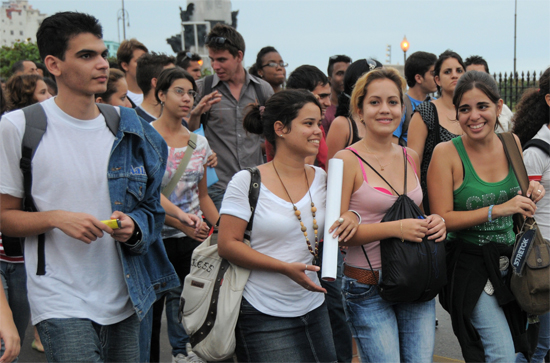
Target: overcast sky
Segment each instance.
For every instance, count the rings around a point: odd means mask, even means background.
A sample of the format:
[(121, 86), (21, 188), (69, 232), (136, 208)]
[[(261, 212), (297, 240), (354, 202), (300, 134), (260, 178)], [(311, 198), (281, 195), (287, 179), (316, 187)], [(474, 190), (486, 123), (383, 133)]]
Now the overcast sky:
[[(403, 64), (403, 53), (399, 45), (405, 34), (411, 45), (407, 54), (420, 50), (439, 54), (448, 48), (454, 50), (464, 58), (474, 54), (481, 55), (488, 61), (491, 73), (513, 71), (514, 45), (514, 0), (375, 0), (232, 0), (232, 10), (239, 10), (237, 30), (243, 35), (246, 43), (245, 65), (249, 67), (255, 60), (256, 54), (263, 46), (271, 45), (278, 49), (284, 60), (289, 63), (289, 71), (303, 64), (315, 65), (325, 72), (329, 57), (335, 54), (347, 54), (354, 60), (367, 57), (374, 57), (386, 64), (386, 47), (389, 43), (392, 48), (392, 64)], [(126, 9), (129, 13), (130, 26), (126, 31), (127, 38), (134, 37), (143, 42), (150, 50), (172, 54), (171, 48), (166, 42), (166, 38), (180, 32), (179, 6), (186, 8), (186, 0), (125, 0)], [(550, 65), (550, 0), (518, 0), (517, 31), (517, 71), (542, 71)], [(121, 6), (121, 0), (29, 0), (30, 4), (49, 15), (59, 11), (75, 10), (92, 14), (98, 18), (104, 27), (104, 39), (118, 41), (117, 22), (117, 13)]]

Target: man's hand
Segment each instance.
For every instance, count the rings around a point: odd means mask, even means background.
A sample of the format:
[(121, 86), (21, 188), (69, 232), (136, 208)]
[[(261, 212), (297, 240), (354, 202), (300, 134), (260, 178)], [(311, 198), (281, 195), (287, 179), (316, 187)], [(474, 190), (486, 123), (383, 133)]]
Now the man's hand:
[(125, 214), (119, 211), (114, 211), (110, 218), (113, 219), (119, 219), (121, 228), (117, 229), (113, 231), (112, 236), (116, 241), (125, 243), (133, 235), (135, 228), (135, 224), (132, 218)]
[(89, 214), (64, 211), (57, 211), (54, 217), (54, 223), (55, 227), (60, 229), (64, 233), (70, 237), (77, 239), (88, 244), (97, 239), (103, 237), (104, 232), (113, 235), (113, 230), (93, 216)]
[(213, 150), (212, 153), (207, 159), (206, 166), (209, 167), (215, 168), (216, 167), (218, 163), (217, 159), (217, 155)]
[(213, 105), (221, 101), (221, 95), (218, 91), (214, 91), (208, 95), (204, 96), (191, 112), (191, 116), (199, 116), (206, 112), (207, 112), (211, 109), (212, 105)]

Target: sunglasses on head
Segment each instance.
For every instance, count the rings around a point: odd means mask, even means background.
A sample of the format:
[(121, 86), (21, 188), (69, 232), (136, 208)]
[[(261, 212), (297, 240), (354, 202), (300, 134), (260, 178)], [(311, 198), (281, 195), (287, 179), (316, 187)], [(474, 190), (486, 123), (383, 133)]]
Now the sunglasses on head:
[(227, 44), (236, 48), (239, 50), (240, 50), (236, 45), (232, 43), (229, 39), (225, 37), (215, 36), (209, 36), (205, 37), (205, 43), (208, 44), (215, 44), (222, 45), (227, 43)]

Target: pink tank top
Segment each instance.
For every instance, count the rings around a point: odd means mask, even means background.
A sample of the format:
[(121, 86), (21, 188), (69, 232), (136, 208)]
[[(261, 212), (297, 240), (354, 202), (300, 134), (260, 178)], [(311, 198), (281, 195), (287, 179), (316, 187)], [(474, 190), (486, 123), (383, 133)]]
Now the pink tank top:
[[(398, 197), (392, 194), (386, 188), (376, 188), (369, 185), (365, 171), (365, 164), (357, 157), (363, 173), (364, 180), (360, 188), (353, 193), (350, 200), (349, 209), (357, 211), (362, 216), (362, 224), (368, 224), (379, 223), (383, 218), (391, 206), (394, 204)], [(345, 257), (345, 263), (351, 266), (368, 269), (370, 269), (369, 265), (365, 257), (361, 246), (350, 246)], [(380, 241), (375, 241), (364, 245), (367, 254), (371, 263), (373, 269), (377, 270), (381, 269)], [(418, 185), (406, 194), (418, 205), (422, 202), (422, 192), (418, 178), (416, 168), (414, 161), (410, 156), (406, 154), (406, 149), (403, 149), (409, 163), (413, 167)], [(346, 148), (356, 152), (354, 148)]]

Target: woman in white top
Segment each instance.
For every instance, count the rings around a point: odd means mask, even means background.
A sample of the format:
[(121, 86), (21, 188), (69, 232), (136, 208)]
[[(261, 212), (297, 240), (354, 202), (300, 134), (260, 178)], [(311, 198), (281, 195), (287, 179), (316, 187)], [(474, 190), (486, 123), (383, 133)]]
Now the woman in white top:
[[(524, 162), (530, 179), (540, 181), (545, 190), (550, 190), (550, 155), (542, 150), (533, 146), (525, 148), (527, 142), (538, 139), (550, 144), (550, 68), (547, 68), (540, 79), (539, 88), (526, 91), (516, 107), (516, 113), (513, 120), (513, 131), (519, 138), (524, 148)], [(542, 362), (550, 349), (550, 312), (539, 316), (540, 324), (538, 344), (530, 361), (534, 363)], [(544, 238), (550, 241), (550, 195), (546, 194), (537, 204), (535, 218)], [(516, 356), (516, 362), (528, 362), (521, 353)]]
[[(244, 127), (249, 132), (262, 135), (274, 146), (275, 154), (272, 161), (258, 167), (262, 182), (255, 212), (250, 247), (243, 243), (243, 236), (251, 214), (248, 199), (248, 194), (251, 177), (249, 171), (241, 171), (234, 176), (227, 188), (221, 210), (218, 247), (221, 256), (236, 264), (252, 270), (244, 291), (240, 314), (236, 329), (237, 344), (236, 353), (239, 362), (264, 362), (268, 361), (305, 362), (336, 361), (331, 328), (323, 293), (327, 292), (319, 284), (315, 262), (318, 257), (318, 243), (322, 238), (325, 210), (326, 188), (326, 174), (322, 169), (305, 164), (305, 158), (317, 154), (321, 137), (321, 107), (314, 95), (304, 90), (283, 90), (270, 98), (264, 107), (254, 106), (244, 118)], [(343, 240), (351, 238), (358, 226), (357, 217), (351, 212), (345, 212), (329, 231)]]
[[(187, 153), (191, 153), (191, 157), (175, 187), (168, 197), (169, 201), (186, 213), (193, 214), (199, 217), (203, 215), (211, 225), (215, 225), (219, 217), (218, 212), (207, 192), (207, 183), (205, 169), (211, 150), (205, 137), (198, 135), (195, 148), (189, 146), (191, 133), (182, 123), (182, 118), (188, 116), (193, 104), (196, 87), (193, 77), (180, 67), (163, 70), (158, 78), (155, 93), (156, 98), (162, 107), (161, 116), (151, 124), (165, 140), (169, 149), (166, 170), (162, 183), (162, 188), (166, 187), (177, 173), (178, 168)], [(192, 251), (208, 236), (210, 228), (207, 223), (201, 222), (195, 227), (191, 227), (168, 215), (162, 231), (162, 235), (167, 254), (175, 269), (182, 283), (190, 270)], [(178, 307), (183, 285), (166, 293), (166, 309), (169, 341), (172, 347), (172, 355), (177, 359), (186, 359), (187, 353), (186, 345), (189, 339), (178, 319)], [(153, 305), (153, 335), (151, 345), (151, 361), (158, 361), (158, 342), (160, 330), (160, 323), (164, 302), (164, 296)], [(161, 203), (165, 209), (170, 205), (162, 198)]]

